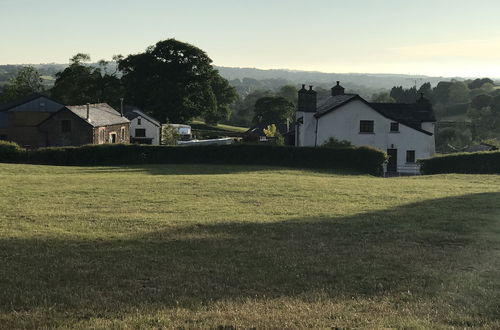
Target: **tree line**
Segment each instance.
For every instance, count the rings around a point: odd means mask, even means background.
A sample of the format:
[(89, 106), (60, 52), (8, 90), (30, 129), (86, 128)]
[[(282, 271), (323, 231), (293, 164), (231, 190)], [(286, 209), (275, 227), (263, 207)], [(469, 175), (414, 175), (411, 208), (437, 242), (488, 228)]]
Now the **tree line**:
[(218, 72), (212, 65), (212, 61), (204, 51), (192, 45), (173, 39), (167, 39), (147, 48), (145, 52), (124, 57), (119, 55), (112, 58), (118, 64), (113, 69), (108, 61), (100, 60), (97, 66), (89, 65), (90, 55), (79, 53), (70, 59), (70, 65), (56, 74), (53, 88), (45, 89), (40, 75), (34, 67), (24, 67), (18, 73), (2, 90), (0, 97), (2, 103), (16, 100), (34, 92), (43, 93), (65, 104), (78, 104), (106, 102), (115, 107), (119, 105), (121, 97), (125, 99), (126, 104), (138, 107), (154, 116), (162, 122), (186, 122), (196, 118), (202, 118), (208, 123), (215, 123), (229, 119), (232, 104), (237, 100), (237, 92)]

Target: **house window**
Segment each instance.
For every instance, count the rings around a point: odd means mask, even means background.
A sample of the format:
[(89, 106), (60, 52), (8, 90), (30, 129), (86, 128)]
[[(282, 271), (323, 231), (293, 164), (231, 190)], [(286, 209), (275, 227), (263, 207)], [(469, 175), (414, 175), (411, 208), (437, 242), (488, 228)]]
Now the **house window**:
[(114, 143), (113, 144), (117, 142), (116, 139), (117, 141), (117, 134), (115, 133), (111, 133), (110, 136), (110, 143)]
[(63, 133), (67, 133), (71, 132), (71, 121), (69, 120), (62, 120), (61, 123), (61, 132)]
[(141, 117), (138, 117), (137, 121), (137, 125), (141, 125), (142, 124), (142, 120)]
[(406, 154), (406, 162), (409, 163), (415, 163), (415, 151), (413, 150), (408, 150)]
[(146, 137), (146, 130), (144, 129), (135, 129), (135, 137)]
[(105, 139), (105, 129), (101, 129), (99, 132), (100, 136), (100, 143), (104, 143), (106, 142)]
[(374, 131), (374, 121), (370, 120), (361, 120), (360, 123), (360, 133), (373, 133)]
[(392, 122), (390, 126), (390, 132), (399, 132), (399, 123), (395, 122)]
[(121, 139), (124, 140), (125, 140), (125, 129), (123, 126), (121, 129)]

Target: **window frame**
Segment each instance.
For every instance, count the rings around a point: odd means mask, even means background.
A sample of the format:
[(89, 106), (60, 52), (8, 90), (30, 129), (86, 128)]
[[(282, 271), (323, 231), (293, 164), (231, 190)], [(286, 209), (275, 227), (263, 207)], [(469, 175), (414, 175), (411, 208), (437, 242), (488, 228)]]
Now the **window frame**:
[(414, 150), (407, 150), (406, 153), (406, 163), (411, 164), (415, 164), (416, 162), (416, 151)]
[[(390, 132), (393, 133), (398, 133), (400, 132), (399, 127), (399, 122), (391, 122), (390, 125)], [(396, 127), (397, 129), (395, 130), (392, 128)]]
[[(362, 134), (374, 134), (374, 120), (360, 120), (359, 127), (359, 133)], [(369, 125), (367, 126), (371, 128), (368, 130), (366, 130), (364, 129), (368, 127), (364, 125)]]

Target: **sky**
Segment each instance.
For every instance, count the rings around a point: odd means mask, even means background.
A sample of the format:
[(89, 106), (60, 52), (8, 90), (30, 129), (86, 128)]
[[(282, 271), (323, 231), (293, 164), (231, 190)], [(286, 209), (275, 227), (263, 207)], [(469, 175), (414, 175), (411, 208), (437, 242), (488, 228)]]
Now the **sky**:
[(128, 55), (141, 52), (158, 41), (171, 38), (190, 43), (206, 51), (217, 66), (320, 71), (336, 73), (385, 73), (418, 74), (452, 77), (500, 77), (500, 0), (421, 0), (417, 1), (397, 0), (181, 0), (99, 0), (0, 0), (0, 64), (67, 63), (70, 57), (80, 52), (91, 54), (92, 60), (109, 59), (116, 54)]

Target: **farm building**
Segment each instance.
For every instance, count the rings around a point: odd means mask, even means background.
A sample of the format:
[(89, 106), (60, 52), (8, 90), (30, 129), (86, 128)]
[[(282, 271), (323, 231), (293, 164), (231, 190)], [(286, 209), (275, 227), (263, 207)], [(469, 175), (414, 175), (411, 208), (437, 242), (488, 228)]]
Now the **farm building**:
[(0, 139), (15, 142), (22, 146), (32, 148), (51, 146), (74, 146), (86, 144), (117, 143), (126, 143), (130, 142), (129, 131), (130, 122), (118, 112), (105, 103), (74, 106), (66, 106), (41, 94), (33, 94), (26, 98), (0, 107)]
[(137, 109), (135, 109), (124, 114), (126, 118), (130, 120), (130, 139), (131, 143), (147, 144), (154, 145), (159, 145), (161, 142), (161, 122)]

